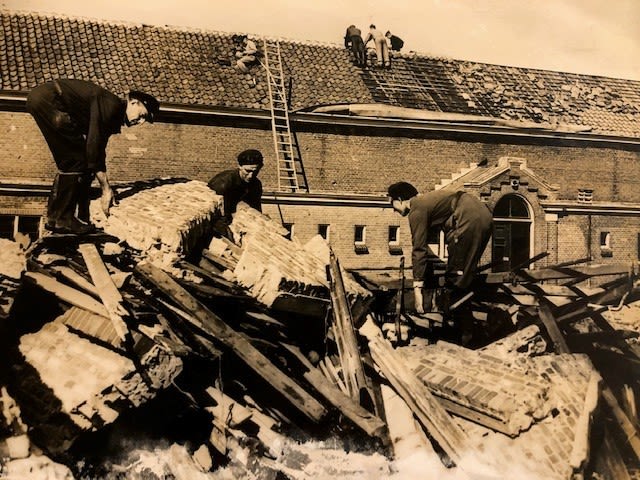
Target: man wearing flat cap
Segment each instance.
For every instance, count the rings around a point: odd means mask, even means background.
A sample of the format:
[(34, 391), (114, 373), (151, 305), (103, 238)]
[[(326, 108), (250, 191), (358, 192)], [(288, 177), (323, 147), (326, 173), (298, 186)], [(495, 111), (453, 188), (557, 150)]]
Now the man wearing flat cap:
[(416, 308), (419, 313), (424, 313), (422, 289), (428, 269), (428, 259), (430, 252), (427, 241), (429, 232), (433, 229), (443, 230), (448, 248), (448, 258), (444, 285), (446, 302), (453, 297), (460, 297), (472, 282), (478, 262), (485, 249), (492, 232), (492, 215), (487, 206), (475, 197), (465, 192), (442, 189), (420, 194), (414, 186), (406, 182), (399, 182), (388, 186), (388, 193), (394, 210), (402, 216), (408, 216), (412, 239), (412, 260)]
[(89, 221), (89, 190), (94, 177), (98, 180), (102, 191), (101, 204), (106, 216), (114, 200), (113, 194), (106, 172), (106, 148), (110, 135), (120, 133), (122, 125), (130, 127), (148, 122), (152, 123), (159, 110), (159, 103), (152, 95), (138, 91), (130, 91), (124, 100), (105, 89), (88, 81), (72, 79), (57, 79), (37, 86), (28, 94), (26, 108), (35, 120), (48, 145), (58, 169), (48, 203), (46, 229), (60, 233), (83, 234), (92, 232), (94, 228)]
[(229, 227), (238, 204), (243, 201), (256, 210), (261, 211), (262, 183), (257, 177), (263, 165), (263, 157), (260, 151), (253, 149), (241, 151), (237, 158), (238, 167), (223, 171), (217, 174), (208, 182), (208, 186), (218, 194), (224, 197), (224, 209), (223, 216), (214, 226), (215, 232), (232, 240), (232, 236)]

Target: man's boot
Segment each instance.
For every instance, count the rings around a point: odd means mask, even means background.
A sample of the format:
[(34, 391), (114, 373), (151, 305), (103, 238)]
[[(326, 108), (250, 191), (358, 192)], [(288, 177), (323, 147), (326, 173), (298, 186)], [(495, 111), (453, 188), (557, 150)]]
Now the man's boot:
[(55, 231), (60, 233), (81, 235), (91, 233), (95, 230), (93, 226), (88, 225), (82, 222), (75, 217), (76, 208), (78, 204), (78, 199), (80, 192), (82, 174), (76, 173), (64, 173), (59, 175), (57, 201), (59, 202), (60, 214), (56, 220), (55, 227)]
[(50, 194), (47, 205), (47, 219), (44, 228), (50, 231), (55, 231), (56, 227), (56, 222), (63, 210), (59, 196), (59, 183), (60, 175), (56, 174), (53, 181)]
[(90, 198), (91, 184), (93, 180), (93, 174), (87, 173), (82, 175), (79, 181), (80, 184), (77, 205), (78, 203), (78, 210), (77, 215), (78, 219), (87, 224), (91, 225), (90, 218)]

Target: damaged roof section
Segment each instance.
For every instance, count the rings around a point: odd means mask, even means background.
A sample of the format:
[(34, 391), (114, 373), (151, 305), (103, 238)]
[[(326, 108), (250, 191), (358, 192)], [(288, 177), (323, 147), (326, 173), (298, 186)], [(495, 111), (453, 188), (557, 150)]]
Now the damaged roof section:
[[(291, 80), (290, 104), (292, 110), (304, 110), (321, 105), (344, 104), (380, 104), (436, 112), (493, 118), (527, 129), (536, 124), (549, 130), (593, 133), (635, 138), (640, 137), (640, 81), (495, 65), (431, 57), (413, 53), (396, 55), (389, 70), (361, 70), (353, 65), (347, 50), (337, 45), (280, 40), (285, 75)], [(0, 67), (5, 74), (0, 80), (0, 89), (9, 92), (26, 92), (41, 82), (59, 77), (81, 78), (91, 80), (116, 92), (124, 93), (134, 86), (154, 94), (161, 102), (180, 105), (268, 110), (269, 104), (266, 73), (261, 65), (254, 66), (248, 75), (239, 74), (232, 66), (233, 46), (231, 34), (207, 31), (106, 22), (31, 14), (0, 13)], [(130, 58), (145, 59), (131, 65)]]

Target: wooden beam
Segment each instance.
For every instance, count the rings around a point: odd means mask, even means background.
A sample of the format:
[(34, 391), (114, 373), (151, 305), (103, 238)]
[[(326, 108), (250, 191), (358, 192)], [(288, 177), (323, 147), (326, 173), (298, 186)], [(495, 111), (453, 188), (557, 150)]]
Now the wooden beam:
[(98, 294), (108, 313), (108, 317), (113, 325), (116, 332), (121, 340), (125, 341), (129, 330), (122, 317), (129, 314), (123, 306), (123, 300), (97, 250), (96, 246), (92, 243), (84, 243), (79, 245), (78, 249), (82, 255)]
[(317, 369), (312, 364), (302, 353), (298, 347), (289, 344), (281, 343), (281, 345), (294, 355), (304, 368), (303, 376), (323, 397), (340, 411), (344, 416), (348, 418), (370, 436), (379, 438), (386, 442), (387, 440), (387, 429), (385, 423), (379, 418), (359, 405), (337, 388)]
[(465, 471), (473, 471), (473, 465), (470, 461), (476, 452), (466, 433), (460, 427), (449, 415), (440, 403), (423, 383), (419, 381), (407, 366), (404, 360), (383, 337), (380, 330), (369, 317), (360, 329), (360, 333), (368, 339), (372, 358), (384, 376), (411, 409), (418, 420), (430, 435), (455, 463)]
[(275, 366), (244, 337), (231, 328), (199, 301), (192, 296), (165, 272), (149, 263), (141, 263), (136, 266), (135, 272), (154, 285), (164, 294), (170, 298), (188, 313), (187, 320), (195, 327), (214, 337), (232, 351), (269, 384), (277, 390), (295, 406), (310, 419), (317, 422), (325, 416), (327, 411), (319, 402)]
[(110, 317), (104, 305), (89, 295), (66, 285), (44, 274), (35, 272), (25, 272), (24, 277), (32, 281), (41, 288), (53, 294), (61, 300), (72, 305), (89, 311), (106, 318)]
[(539, 307), (539, 315), (547, 331), (552, 342), (553, 342), (556, 353), (570, 353), (570, 350), (561, 331), (560, 330), (554, 317), (547, 303), (542, 303)]
[(330, 250), (330, 287), (333, 316), (332, 327), (344, 378), (350, 397), (360, 403), (362, 391), (367, 391), (367, 383), (361, 358), (352, 317), (343, 281), (339, 263), (334, 253)]
[(571, 269), (562, 269), (546, 268), (530, 270), (523, 270), (519, 272), (497, 272), (480, 275), (485, 278), (485, 282), (489, 284), (502, 283), (507, 283), (514, 280), (523, 282), (534, 281), (572, 279), (578, 276), (584, 276), (588, 277), (608, 275), (627, 275), (629, 271), (629, 264), (624, 264), (613, 264), (586, 266), (576, 266)]

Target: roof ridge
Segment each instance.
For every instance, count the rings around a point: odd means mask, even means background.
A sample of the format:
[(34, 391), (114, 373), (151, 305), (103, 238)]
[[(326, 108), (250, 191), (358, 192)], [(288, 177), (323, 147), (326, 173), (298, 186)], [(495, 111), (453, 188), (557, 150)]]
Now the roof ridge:
[[(344, 48), (340, 42), (329, 42), (325, 41), (296, 39), (283, 36), (264, 35), (251, 32), (230, 32), (204, 28), (175, 25), (158, 25), (122, 20), (102, 19), (98, 18), (49, 12), (36, 12), (24, 10), (13, 10), (4, 8), (0, 10), (0, 14), (21, 15), (34, 17), (57, 18), (126, 27), (139, 27), (188, 33), (196, 33), (229, 36), (240, 34), (249, 36), (256, 39), (285, 42), (302, 45), (328, 47), (339, 49)], [(547, 69), (486, 62), (442, 56), (436, 56), (423, 52), (413, 50), (406, 53), (399, 52), (395, 54), (401, 58), (416, 58), (460, 64), (471, 64), (481, 66), (488, 66), (517, 69), (525, 73), (551, 73), (576, 76), (582, 78), (600, 78), (612, 80), (620, 80), (640, 85), (640, 80), (629, 79), (604, 75), (590, 74)]]

